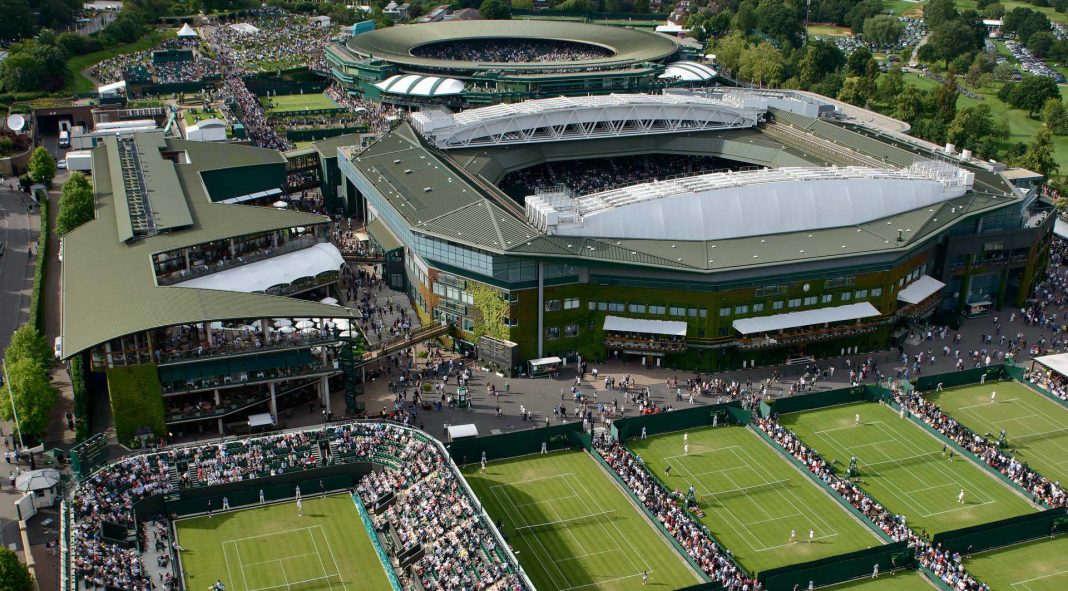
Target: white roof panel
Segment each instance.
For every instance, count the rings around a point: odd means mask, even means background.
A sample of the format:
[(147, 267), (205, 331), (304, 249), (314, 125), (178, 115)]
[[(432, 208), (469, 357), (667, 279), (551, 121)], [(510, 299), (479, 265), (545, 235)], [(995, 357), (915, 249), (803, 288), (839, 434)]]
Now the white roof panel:
[(461, 425), (448, 425), (448, 434), (451, 440), (476, 437), (478, 436), (478, 431), (476, 425), (472, 424), (465, 424)]
[(302, 277), (313, 277), (326, 271), (337, 271), (346, 263), (337, 247), (329, 243), (318, 243), (308, 248), (207, 275), (175, 284), (176, 288), (196, 288), (249, 293), (262, 292), (271, 286), (292, 282)]
[(1054, 230), (1054, 234), (1059, 237), (1063, 239), (1068, 239), (1068, 223), (1058, 218), (1055, 222)]
[(901, 290), (898, 294), (898, 300), (911, 304), (916, 304), (921, 302), (942, 289), (946, 284), (928, 275), (924, 275)]
[(1068, 376), (1068, 352), (1054, 355), (1044, 356), (1034, 358), (1034, 361), (1042, 365), (1047, 367), (1057, 373), (1063, 375)]
[(529, 361), (530, 364), (535, 367), (546, 365), (558, 364), (562, 363), (562, 359), (560, 357), (552, 356), (553, 357), (548, 357), (536, 359)]
[(688, 323), (679, 321), (669, 321), (629, 318), (609, 315), (605, 317), (603, 328), (604, 331), (641, 333), (646, 334), (654, 334), (674, 336), (686, 336)]
[(881, 312), (868, 302), (861, 302), (842, 306), (822, 308), (758, 317), (734, 320), (732, 325), (736, 330), (745, 335), (837, 322), (880, 316)]

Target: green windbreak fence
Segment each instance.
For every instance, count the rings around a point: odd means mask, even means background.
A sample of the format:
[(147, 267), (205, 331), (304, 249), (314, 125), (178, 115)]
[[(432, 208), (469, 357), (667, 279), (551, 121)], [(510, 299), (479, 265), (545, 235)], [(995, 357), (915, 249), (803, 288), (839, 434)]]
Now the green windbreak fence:
[(987, 380), (996, 380), (1009, 378), (1003, 365), (992, 365), (988, 367), (918, 377), (913, 380), (915, 388), (923, 392), (936, 389), (939, 383), (945, 388), (979, 383), (985, 374)]
[(699, 427), (710, 426), (715, 422), (719, 424), (748, 424), (751, 420), (751, 413), (741, 408), (738, 402), (726, 403), (661, 413), (637, 416), (618, 420), (613, 423), (612, 435), (622, 441), (632, 437), (639, 437), (644, 426), (647, 436)]
[(866, 386), (854, 387), (802, 395), (774, 400), (770, 406), (775, 413), (783, 414), (795, 412), (870, 400)]
[(910, 566), (913, 560), (912, 553), (907, 542), (903, 541), (808, 562), (771, 569), (759, 573), (758, 579), (767, 591), (791, 591), (796, 588), (807, 589), (810, 581), (818, 587), (837, 583), (872, 575), (876, 563), (882, 573)]
[(1068, 531), (1068, 517), (1064, 508), (1056, 508), (1037, 513), (1024, 515), (993, 522), (936, 534), (933, 538), (934, 543), (943, 545), (952, 551), (973, 553), (1009, 545), (1049, 535), (1052, 533)]
[(482, 453), (486, 454), (487, 461), (499, 460), (519, 456), (540, 453), (542, 443), (546, 443), (548, 451), (576, 448), (579, 444), (573, 436), (581, 434), (582, 423), (576, 422), (543, 428), (538, 428), (492, 436), (456, 440), (446, 445), (450, 455), (459, 466), (480, 461)]

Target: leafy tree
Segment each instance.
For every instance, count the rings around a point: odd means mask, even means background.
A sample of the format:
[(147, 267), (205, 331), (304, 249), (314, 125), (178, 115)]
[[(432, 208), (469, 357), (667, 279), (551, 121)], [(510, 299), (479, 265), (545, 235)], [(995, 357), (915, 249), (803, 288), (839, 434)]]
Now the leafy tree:
[(797, 47), (801, 45), (804, 38), (804, 33), (802, 27), (802, 16), (796, 4), (777, 0), (761, 0), (756, 10), (760, 30), (770, 37), (777, 40), (786, 45)]
[[(29, 435), (39, 437), (44, 435), (50, 420), (49, 414), (56, 401), (57, 393), (46, 373), (42, 371), (38, 364), (28, 359), (22, 359), (13, 364), (9, 364), (7, 368), (10, 386), (18, 416), (20, 429), (23, 435)], [(0, 418), (10, 421), (14, 418), (11, 405), (12, 397), (5, 387), (0, 393)]]
[(1014, 73), (1015, 69), (1013, 65), (1006, 61), (996, 65), (993, 72), (995, 80), (1004, 81), (1009, 81)]
[(864, 76), (867, 70), (867, 63), (873, 59), (873, 54), (865, 47), (860, 47), (852, 52), (847, 59), (846, 68), (846, 72), (847, 76)]
[(483, 19), (492, 20), (506, 20), (511, 19), (511, 9), (509, 5), (499, 0), (483, 0), (479, 9), (479, 14)]
[(1038, 58), (1047, 58), (1052, 53), (1057, 41), (1056, 37), (1049, 31), (1039, 31), (1032, 34), (1028, 40), (1027, 45), (1028, 49)]
[(81, 8), (80, 3), (64, 0), (36, 0), (38, 5), (38, 21), (41, 26), (57, 30), (61, 30), (73, 23), (75, 11)]
[(937, 89), (934, 95), (934, 112), (933, 114), (937, 121), (944, 125), (953, 120), (956, 114), (956, 106), (959, 96), (955, 73), (951, 70), (946, 73), (945, 82)]
[(41, 183), (49, 185), (56, 174), (57, 170), (55, 161), (45, 148), (39, 146), (32, 153), (28, 168), (29, 175), (34, 182)]
[(742, 33), (736, 31), (725, 37), (718, 39), (715, 44), (716, 58), (717, 62), (731, 72), (737, 72), (741, 64), (741, 57), (748, 45), (746, 38)]
[(634, 12), (644, 14), (649, 12), (649, 0), (635, 0), (633, 7)]
[(1037, 32), (1044, 31), (1049, 31), (1051, 27), (1049, 19), (1044, 14), (1027, 8), (1017, 7), (1004, 16), (1002, 29), (1004, 33), (1016, 33), (1020, 41), (1026, 45), (1031, 35)]
[(33, 591), (35, 587), (33, 579), (30, 574), (28, 567), (20, 561), (17, 553), (5, 547), (0, 547), (0, 587), (6, 591)]
[(798, 64), (798, 77), (802, 88), (810, 89), (823, 80), (829, 74), (839, 69), (845, 62), (845, 56), (834, 44), (824, 40), (813, 40), (806, 44)]
[(1047, 127), (1042, 127), (1036, 133), (1028, 144), (1024, 153), (1013, 161), (1013, 165), (1027, 169), (1050, 178), (1058, 172), (1059, 166), (1053, 158), (1053, 137), (1051, 132)]
[(927, 93), (912, 85), (906, 85), (902, 92), (897, 95), (894, 105), (894, 115), (896, 118), (906, 122), (915, 127), (923, 120), (929, 109), (929, 103), (930, 97)]
[(993, 117), (990, 106), (985, 103), (980, 105), (959, 110), (946, 129), (946, 141), (954, 144), (961, 149), (969, 149), (979, 157), (987, 159), (998, 157), (1004, 138), (1008, 136), (1007, 125), (1002, 121), (996, 121)]
[(94, 218), (94, 203), (93, 190), (86, 177), (79, 172), (73, 172), (63, 186), (56, 223), (56, 230), (61, 236), (86, 223)]
[(843, 23), (855, 32), (862, 32), (866, 20), (882, 13), (883, 11), (883, 5), (881, 0), (865, 0), (858, 3), (847, 12)]
[(753, 0), (744, 0), (738, 7), (734, 20), (732, 22), (733, 29), (747, 36), (751, 30), (758, 28), (759, 21), (756, 12), (756, 2)]
[(864, 23), (863, 30), (864, 39), (869, 42), (881, 45), (890, 45), (896, 42), (904, 30), (904, 25), (895, 17), (887, 15), (878, 15), (867, 19)]
[(862, 107), (866, 106), (870, 98), (870, 96), (868, 92), (869, 88), (864, 77), (854, 76), (850, 76), (845, 79), (844, 83), (837, 96), (838, 100)]
[(763, 42), (758, 45), (749, 47), (742, 53), (739, 73), (742, 78), (755, 82), (759, 85), (776, 85), (782, 78), (784, 69), (782, 52), (769, 42)]
[(102, 35), (115, 42), (124, 43), (131, 43), (137, 40), (142, 34), (144, 30), (144, 22), (136, 16), (127, 10), (123, 10), (119, 14), (103, 31)]
[(34, 17), (28, 0), (0, 0), (0, 13), (3, 17), (4, 26), (0, 28), (0, 41), (11, 42), (30, 36), (34, 27)]
[(974, 32), (972, 28), (960, 20), (954, 20), (942, 24), (932, 30), (927, 46), (931, 47), (936, 57), (945, 61), (948, 67), (949, 62), (961, 55), (977, 49)]
[(1000, 3), (993, 3), (982, 9), (982, 14), (984, 18), (989, 19), (999, 20), (1003, 18), (1005, 14), (1005, 7)]
[(43, 336), (34, 325), (28, 323), (23, 325), (13, 332), (8, 346), (4, 352), (4, 360), (10, 366), (22, 360), (28, 360), (40, 366), (43, 371), (51, 365), (53, 352)]
[(1068, 133), (1068, 114), (1063, 103), (1056, 98), (1049, 98), (1042, 107), (1041, 114), (1041, 118), (1043, 122), (1051, 131), (1054, 135), (1063, 135)]
[(1027, 111), (1032, 116), (1040, 110), (1050, 98), (1060, 98), (1060, 93), (1055, 81), (1049, 77), (1028, 75), (1019, 83), (1009, 85), (1010, 89), (1006, 102), (1016, 108)]
[(61, 88), (65, 83), (64, 77), (67, 56), (61, 48), (55, 45), (41, 43), (36, 40), (27, 40), (12, 46), (8, 57), (0, 65), (0, 81), (4, 90), (12, 92), (37, 91), (52, 91)]
[(946, 23), (956, 20), (959, 15), (955, 6), (955, 0), (931, 0), (924, 8), (924, 18), (929, 29), (932, 30)]
[(905, 86), (903, 73), (900, 67), (894, 66), (884, 75), (880, 76), (876, 96), (881, 103), (892, 104), (895, 99), (903, 90)]

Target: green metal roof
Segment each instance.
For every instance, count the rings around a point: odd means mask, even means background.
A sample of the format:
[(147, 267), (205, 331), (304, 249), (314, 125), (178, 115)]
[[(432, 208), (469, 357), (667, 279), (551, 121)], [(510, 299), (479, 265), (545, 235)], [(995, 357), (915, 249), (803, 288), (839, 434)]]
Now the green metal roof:
[[(108, 155), (110, 182), (115, 189), (116, 225), (119, 241), (125, 242), (134, 239), (136, 234), (143, 234), (150, 226), (152, 233), (163, 232), (191, 225), (193, 221), (188, 207), (181, 195), (178, 180), (172, 165), (161, 156), (160, 150), (165, 144), (162, 133), (150, 134), (139, 134), (133, 137), (131, 142), (135, 149), (127, 156), (132, 160), (124, 165), (120, 160), (119, 142), (107, 142), (106, 147)], [(135, 225), (143, 227), (139, 232)]]
[(341, 147), (359, 145), (360, 143), (360, 138), (359, 134), (351, 133), (353, 134), (344, 134), (316, 141), (312, 145), (313, 149), (318, 152), (320, 156), (326, 159), (337, 158), (337, 148)]
[(61, 322), (65, 356), (71, 356), (106, 341), (153, 328), (204, 321), (282, 316), (313, 317), (337, 317), (342, 311), (339, 307), (276, 296), (156, 285), (151, 254), (230, 237), (329, 222), (324, 216), (271, 208), (213, 203), (207, 198), (200, 174), (204, 168), (217, 168), (225, 162), (258, 163), (265, 157), (257, 152), (279, 153), (242, 146), (217, 146), (206, 143), (169, 139), (164, 143), (169, 151), (184, 151), (190, 163), (177, 165), (165, 160), (160, 165), (171, 165), (176, 175), (180, 197), (187, 203), (194, 223), (189, 228), (125, 243), (116, 240), (117, 197), (110, 176), (109, 145), (116, 140), (108, 137), (103, 145), (93, 150), (93, 179), (96, 203), (96, 218), (64, 236), (64, 260), (62, 264)]

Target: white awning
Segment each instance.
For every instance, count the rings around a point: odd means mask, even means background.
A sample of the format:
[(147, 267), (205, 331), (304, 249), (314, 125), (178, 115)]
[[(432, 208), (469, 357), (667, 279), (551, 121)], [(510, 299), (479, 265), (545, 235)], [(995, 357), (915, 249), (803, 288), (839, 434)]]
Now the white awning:
[(291, 283), (303, 277), (313, 277), (326, 271), (337, 271), (346, 263), (337, 247), (329, 243), (318, 243), (308, 248), (226, 270), (178, 283), (175, 287), (197, 288), (249, 293), (262, 292), (271, 286)]
[(918, 279), (901, 290), (898, 294), (897, 300), (912, 304), (916, 304), (921, 302), (942, 289), (946, 284), (927, 275), (923, 275)]
[(448, 425), (448, 435), (450, 440), (454, 440), (466, 438), (473, 438), (478, 436), (477, 426), (473, 424), (465, 424), (461, 425)]
[(98, 94), (103, 95), (115, 95), (126, 89), (127, 84), (125, 80), (97, 87)]
[(1047, 367), (1057, 373), (1063, 375), (1068, 376), (1068, 353), (1062, 353), (1053, 355), (1037, 357), (1033, 359), (1036, 362)]
[(834, 307), (823, 308), (736, 320), (731, 324), (736, 330), (745, 335), (793, 328), (854, 320), (882, 315), (874, 306), (867, 302), (858, 303)]
[(177, 33), (177, 37), (182, 38), (195, 38), (199, 36), (191, 26), (186, 22)]
[(624, 332), (678, 336), (685, 337), (688, 325), (684, 322), (628, 318), (609, 315), (605, 317), (603, 331)]
[(530, 365), (535, 368), (538, 367), (562, 363), (562, 359), (558, 357), (554, 356), (550, 357), (536, 359), (529, 361)]
[(463, 82), (457, 79), (409, 74), (398, 74), (374, 85), (382, 91), (394, 94), (402, 94), (416, 96), (440, 96), (461, 94), (465, 89)]
[(275, 423), (274, 418), (270, 413), (260, 413), (251, 415), (248, 418), (248, 423), (249, 427), (256, 427), (272, 425)]
[(268, 190), (244, 195), (231, 198), (221, 201), (225, 204), (236, 204), (257, 199), (276, 196), (282, 194), (282, 190), (277, 188), (273, 188)]
[(1059, 237), (1063, 239), (1068, 239), (1068, 223), (1058, 218), (1055, 222), (1054, 230), (1054, 234)]
[(683, 61), (673, 63), (668, 65), (664, 73), (659, 76), (659, 78), (676, 78), (687, 82), (694, 81), (706, 81), (715, 78), (717, 74), (715, 70), (706, 65), (690, 61)]

